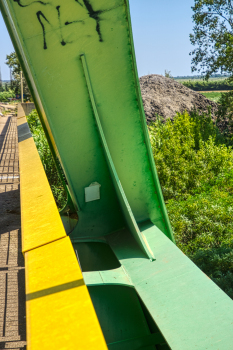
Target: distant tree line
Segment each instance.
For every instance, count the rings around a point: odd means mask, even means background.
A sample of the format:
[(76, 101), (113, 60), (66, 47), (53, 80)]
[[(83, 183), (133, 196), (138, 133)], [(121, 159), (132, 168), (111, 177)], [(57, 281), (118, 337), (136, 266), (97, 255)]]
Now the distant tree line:
[(222, 80), (196, 81), (188, 81), (182, 82), (182, 84), (191, 89), (195, 91), (226, 91), (233, 90), (233, 82), (228, 79), (224, 79), (226, 80)]
[[(183, 79), (192, 80), (199, 79), (203, 79), (203, 75), (193, 75), (191, 76), (177, 76), (173, 78), (176, 79)], [(212, 74), (211, 77), (214, 78), (226, 78), (230, 76), (229, 74)]]

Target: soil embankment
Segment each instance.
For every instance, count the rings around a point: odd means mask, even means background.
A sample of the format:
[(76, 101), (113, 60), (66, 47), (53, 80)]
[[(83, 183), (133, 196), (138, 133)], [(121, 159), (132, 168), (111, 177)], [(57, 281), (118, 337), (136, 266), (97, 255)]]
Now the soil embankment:
[(140, 78), (140, 83), (142, 96), (147, 122), (150, 122), (156, 119), (156, 115), (162, 116), (165, 120), (169, 118), (173, 119), (177, 111), (178, 112), (183, 113), (186, 109), (189, 113), (194, 107), (201, 111), (208, 112), (208, 106), (212, 106), (212, 111), (213, 117), (217, 111), (217, 103), (210, 100), (201, 94), (190, 89), (186, 87), (182, 84), (172, 79), (159, 75), (154, 74), (152, 75), (147, 75)]

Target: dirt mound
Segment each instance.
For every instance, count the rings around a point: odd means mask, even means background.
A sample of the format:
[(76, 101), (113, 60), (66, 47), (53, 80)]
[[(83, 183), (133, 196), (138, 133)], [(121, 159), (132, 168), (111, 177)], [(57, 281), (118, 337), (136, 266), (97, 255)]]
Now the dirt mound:
[(213, 117), (217, 110), (217, 103), (214, 102), (208, 99), (201, 94), (190, 89), (186, 87), (182, 84), (172, 79), (159, 75), (154, 74), (152, 75), (147, 75), (140, 78), (140, 82), (143, 102), (146, 116), (148, 122), (152, 121), (156, 119), (156, 114), (160, 115), (165, 119), (171, 118), (172, 120), (176, 113), (177, 112), (183, 113), (186, 109), (189, 113), (194, 107), (201, 111), (208, 111), (208, 106), (212, 106)]

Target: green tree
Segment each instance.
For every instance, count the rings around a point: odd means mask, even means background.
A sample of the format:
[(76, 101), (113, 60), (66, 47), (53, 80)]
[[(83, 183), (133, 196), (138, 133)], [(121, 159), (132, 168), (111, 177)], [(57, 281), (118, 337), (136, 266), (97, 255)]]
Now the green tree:
[[(11, 68), (12, 72), (13, 79), (11, 88), (13, 89), (15, 93), (19, 94), (20, 92), (20, 75), (21, 67), (17, 56), (15, 52), (10, 53), (12, 54), (6, 56), (6, 64)], [(31, 94), (24, 76), (23, 75), (23, 79), (24, 93), (28, 99), (31, 98)]]
[(192, 17), (195, 24), (193, 32), (190, 36), (191, 43), (196, 47), (190, 54), (193, 56), (192, 61), (192, 71), (197, 71), (204, 75), (207, 80), (214, 73), (221, 71), (221, 73), (229, 73), (233, 80), (233, 5), (231, 0), (196, 0), (192, 9), (194, 13)]

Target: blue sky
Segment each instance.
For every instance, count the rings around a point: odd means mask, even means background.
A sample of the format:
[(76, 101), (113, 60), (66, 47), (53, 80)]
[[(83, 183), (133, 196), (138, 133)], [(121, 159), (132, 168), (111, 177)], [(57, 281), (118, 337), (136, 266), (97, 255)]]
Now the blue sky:
[[(131, 12), (134, 40), (139, 76), (150, 74), (164, 74), (165, 69), (171, 71), (172, 76), (191, 75), (191, 58), (188, 54), (192, 49), (189, 39), (189, 35), (192, 31), (193, 25), (191, 16), (192, 16), (191, 6), (194, 4), (194, 0), (129, 0), (131, 8)], [(9, 79), (9, 70), (5, 63), (6, 54), (10, 53), (14, 50), (3, 20), (0, 13), (0, 63), (2, 75), (2, 79)]]

